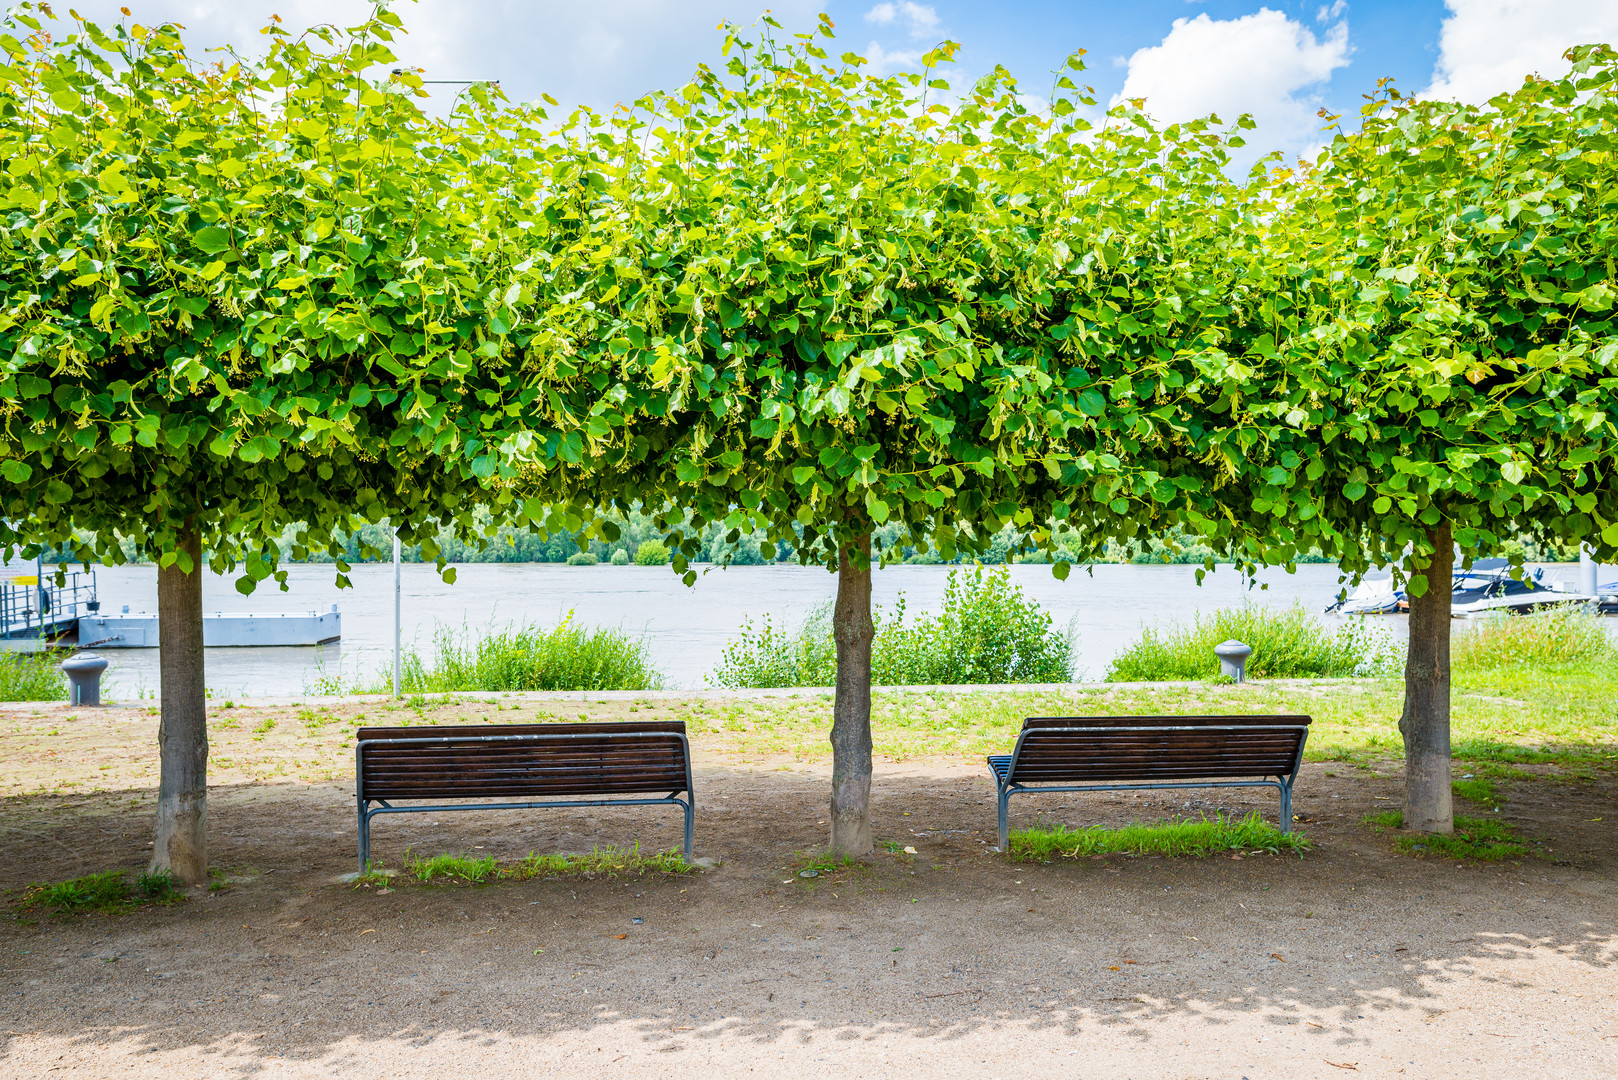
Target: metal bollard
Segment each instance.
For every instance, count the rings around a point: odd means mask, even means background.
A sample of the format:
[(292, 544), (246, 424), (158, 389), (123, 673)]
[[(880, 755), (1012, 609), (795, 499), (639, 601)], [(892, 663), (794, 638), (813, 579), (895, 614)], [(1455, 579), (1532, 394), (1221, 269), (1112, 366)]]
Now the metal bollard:
[(93, 653), (81, 653), (67, 659), (60, 666), (69, 679), (69, 704), (75, 706), (101, 706), (100, 689), (100, 677), (109, 664), (106, 660)]
[(1215, 647), (1214, 651), (1221, 664), (1221, 673), (1232, 678), (1235, 682), (1240, 683), (1245, 680), (1245, 664), (1252, 651), (1252, 647), (1231, 638)]

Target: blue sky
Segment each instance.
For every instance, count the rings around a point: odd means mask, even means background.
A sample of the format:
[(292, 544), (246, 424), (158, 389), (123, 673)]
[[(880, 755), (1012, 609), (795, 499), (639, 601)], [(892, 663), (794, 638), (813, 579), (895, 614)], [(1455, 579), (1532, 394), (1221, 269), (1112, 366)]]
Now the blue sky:
[[(394, 4), (412, 32), (397, 47), (402, 58), (439, 78), (498, 78), (511, 98), (530, 101), (544, 91), (565, 102), (607, 107), (655, 88), (675, 88), (699, 62), (716, 59), (720, 18), (751, 23), (767, 4), (789, 29), (809, 29), (822, 9), (837, 23), (840, 45), (862, 53), (886, 71), (903, 68), (939, 39), (950, 38), (964, 45), (953, 77), (965, 81), (1003, 63), (1033, 96), (1048, 93), (1051, 72), (1074, 49), (1088, 49), (1089, 77), (1104, 106), (1120, 93), (1147, 98), (1147, 109), (1166, 122), (1216, 112), (1229, 121), (1246, 110), (1260, 123), (1253, 147), (1304, 154), (1321, 141), (1316, 111), (1322, 106), (1351, 115), (1379, 77), (1392, 75), (1406, 91), (1477, 101), (1518, 84), (1528, 73), (1559, 74), (1564, 48), (1586, 40), (1618, 43), (1618, 0), (1025, 0), (1000, 3), (966, 0), (421, 0)], [(319, 21), (352, 21), (369, 6), (361, 0), (57, 0), (98, 21), (115, 21), (121, 3), (141, 22), (180, 20), (197, 48), (230, 41), (249, 46), (272, 11), (293, 28)]]

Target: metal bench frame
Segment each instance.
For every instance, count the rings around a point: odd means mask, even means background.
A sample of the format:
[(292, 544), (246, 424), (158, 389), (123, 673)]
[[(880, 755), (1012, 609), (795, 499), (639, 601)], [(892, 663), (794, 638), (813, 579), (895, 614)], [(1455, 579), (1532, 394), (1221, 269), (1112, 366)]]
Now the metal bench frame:
[[(1053, 727), (1023, 728), (1011, 755), (989, 755), (987, 760), (997, 782), (999, 846), (1002, 852), (1009, 849), (1008, 813), (1010, 796), (1023, 793), (1201, 788), (1274, 787), (1280, 795), (1280, 825), (1282, 833), (1290, 833), (1292, 821), (1292, 788), (1300, 767), (1308, 734), (1308, 725), (1195, 725), (1177, 726), (1141, 725)], [(1274, 779), (1230, 780), (1194, 780), (1169, 782), (1100, 783), (1069, 785), (1040, 783), (1027, 785), (1015, 782), (1015, 766), (1024, 742), (1031, 733), (1190, 733), (1218, 731), (1278, 731), (1295, 730), (1301, 735), (1290, 773), (1273, 775)]]
[[(371, 817), (384, 814), (493, 810), (658, 805), (676, 805), (682, 807), (684, 816), (683, 855), (687, 862), (691, 859), (694, 821), (694, 792), (689, 741), (687, 735), (673, 732), (639, 732), (607, 733), (597, 732), (572, 734), (566, 733), (475, 736), (434, 736), (425, 732), (418, 738), (362, 739), (356, 746), (356, 795), (358, 814), (358, 862), (361, 875), (368, 871), (370, 840), (369, 831)], [(633, 741), (678, 739), (682, 745), (685, 768), (685, 785), (662, 798), (604, 799), (578, 799), (485, 803), (436, 803), (425, 805), (394, 806), (384, 799), (367, 798), (364, 791), (364, 751), (367, 746), (420, 743), (455, 744), (478, 744), (501, 742), (547, 743), (586, 738), (596, 740)]]

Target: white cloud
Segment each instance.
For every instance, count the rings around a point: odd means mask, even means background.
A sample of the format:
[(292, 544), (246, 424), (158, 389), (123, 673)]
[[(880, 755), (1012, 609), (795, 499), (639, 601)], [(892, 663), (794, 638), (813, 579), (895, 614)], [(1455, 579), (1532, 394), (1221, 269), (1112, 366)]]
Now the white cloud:
[(912, 38), (925, 38), (936, 32), (940, 24), (939, 16), (933, 6), (916, 3), (911, 0), (897, 0), (893, 2), (879, 3), (866, 12), (865, 20), (885, 27), (897, 23), (904, 25)]
[(1241, 168), (1272, 148), (1302, 154), (1322, 142), (1317, 112), (1322, 99), (1310, 89), (1323, 87), (1335, 69), (1346, 65), (1351, 51), (1346, 21), (1333, 24), (1320, 39), (1310, 29), (1278, 12), (1265, 8), (1233, 20), (1213, 20), (1206, 14), (1176, 20), (1161, 44), (1136, 51), (1129, 59), (1125, 82), (1111, 103), (1144, 97), (1147, 112), (1161, 122), (1178, 122), (1214, 113), (1230, 124), (1242, 113), (1252, 113), (1259, 129), (1246, 135), (1249, 148), (1236, 157)]
[[(722, 36), (714, 29), (721, 19), (771, 7), (775, 18), (790, 30), (810, 30), (821, 5), (815, 0), (764, 0), (739, 5), (732, 0), (432, 0), (393, 4), (409, 32), (392, 45), (403, 64), (428, 68), (427, 79), (499, 79), (508, 98), (530, 102), (546, 91), (566, 104), (585, 103), (601, 108), (632, 100), (653, 89), (673, 90), (688, 81), (699, 62), (717, 63)], [(172, 20), (185, 24), (188, 47), (199, 55), (204, 47), (230, 42), (249, 52), (263, 48), (259, 31), (274, 11), (295, 31), (316, 23), (352, 24), (364, 20), (372, 5), (364, 0), (57, 0), (54, 6), (63, 25), (68, 23), (67, 7), (104, 26), (117, 22), (120, 5), (130, 6), (136, 21), (151, 24)], [(429, 88), (453, 94), (453, 86)]]
[(1530, 73), (1559, 78), (1569, 68), (1561, 56), (1571, 45), (1595, 43), (1618, 44), (1618, 3), (1600, 0), (1445, 0), (1449, 10), (1440, 32), (1439, 55), (1431, 85), (1423, 92), (1425, 96), (1479, 103), (1501, 92), (1516, 89)]
[(1347, 0), (1335, 0), (1328, 6), (1323, 4), (1317, 11), (1316, 18), (1318, 22), (1325, 23), (1338, 19), (1348, 8)]
[(918, 50), (885, 50), (879, 42), (872, 40), (862, 54), (868, 62), (867, 72), (876, 75), (886, 75), (901, 71), (920, 71), (922, 52)]

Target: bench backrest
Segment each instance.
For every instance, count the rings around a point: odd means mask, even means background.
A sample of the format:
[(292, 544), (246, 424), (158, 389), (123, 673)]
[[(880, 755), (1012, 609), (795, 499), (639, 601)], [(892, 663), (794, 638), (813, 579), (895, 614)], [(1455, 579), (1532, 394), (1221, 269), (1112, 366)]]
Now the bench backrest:
[(1013, 754), (1008, 783), (1136, 781), (1294, 775), (1299, 767), (1310, 717), (1299, 715), (1261, 716), (1208, 716), (1044, 717), (1026, 719)]
[(527, 798), (690, 791), (691, 781), (689, 749), (683, 721), (363, 728), (357, 732), (356, 766), (357, 791), (361, 798), (390, 800), (494, 797)]

